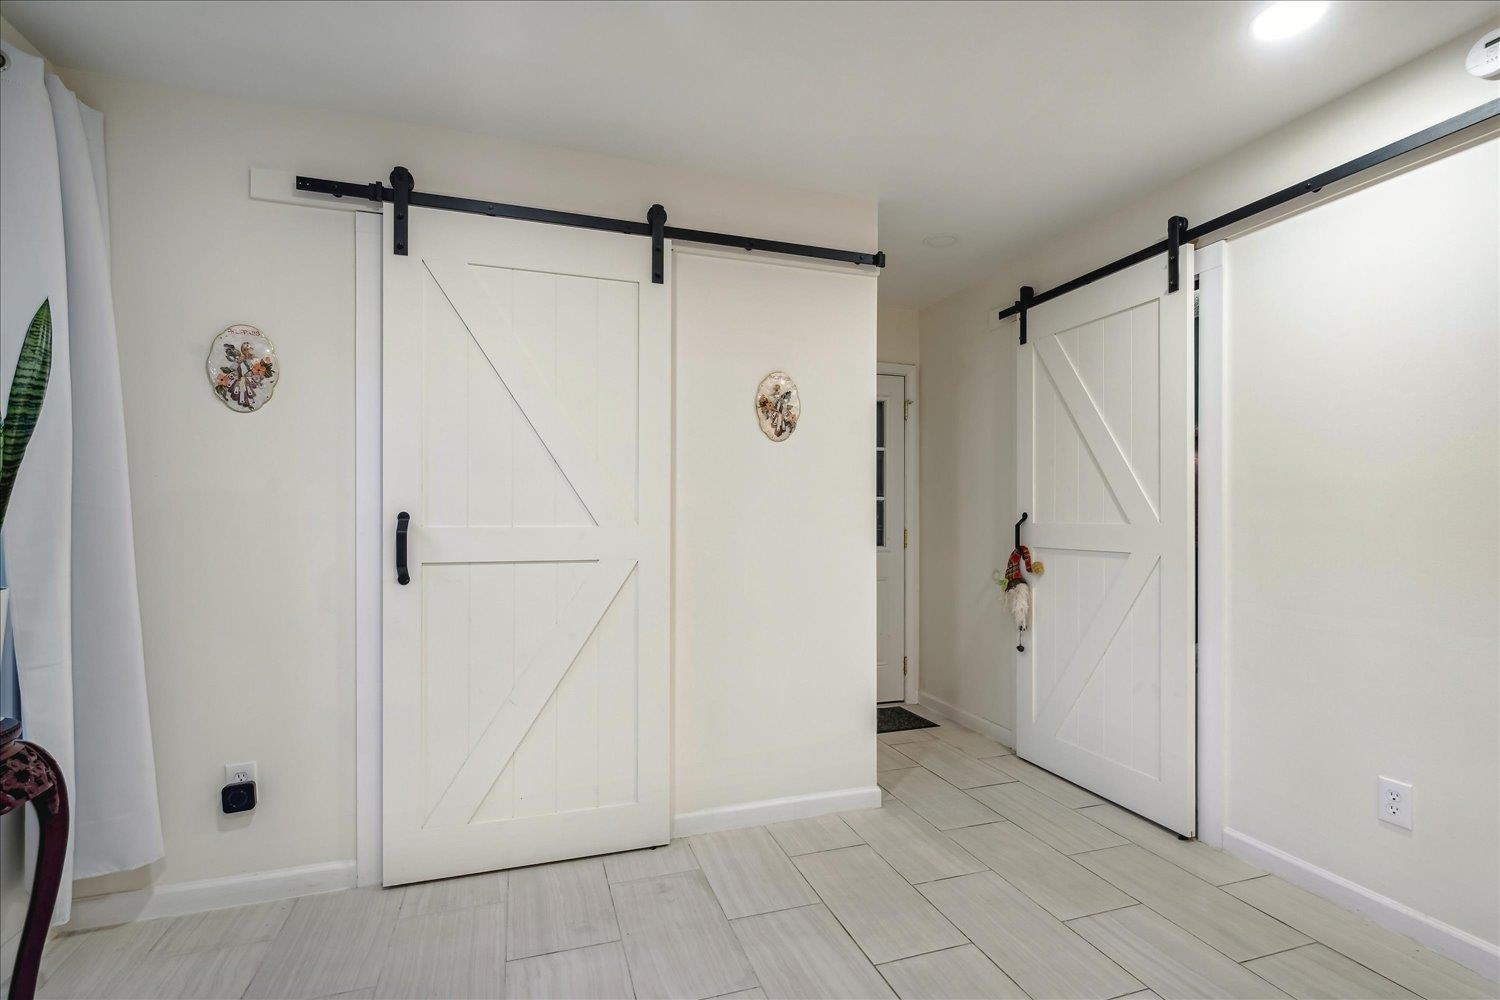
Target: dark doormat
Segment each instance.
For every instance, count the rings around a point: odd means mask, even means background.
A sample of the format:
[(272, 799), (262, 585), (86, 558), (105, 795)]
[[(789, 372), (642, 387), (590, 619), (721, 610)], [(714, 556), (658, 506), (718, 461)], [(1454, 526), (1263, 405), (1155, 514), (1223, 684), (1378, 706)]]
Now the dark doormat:
[(880, 706), (878, 710), (878, 733), (883, 734), (893, 732), (925, 728), (935, 728), (937, 724), (899, 706)]

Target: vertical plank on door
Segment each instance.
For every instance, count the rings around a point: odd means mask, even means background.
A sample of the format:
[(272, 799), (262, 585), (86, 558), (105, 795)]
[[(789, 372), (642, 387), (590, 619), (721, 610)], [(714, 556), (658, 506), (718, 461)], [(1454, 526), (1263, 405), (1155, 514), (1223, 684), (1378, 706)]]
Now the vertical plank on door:
[[(1085, 385), (1098, 403), (1104, 378), (1103, 353), (1104, 321), (1098, 320), (1078, 329), (1074, 362)], [(1099, 733), (1103, 725), (1102, 687), (1091, 683), (1085, 689), (1071, 718), (1064, 723), (1063, 730), (1078, 745), (1095, 753), (1100, 749)], [(1114, 505), (1093, 456), (1081, 447), (1079, 521), (1085, 523), (1102, 523), (1112, 519), (1106, 517), (1106, 507)], [(1080, 609), (1098, 607), (1104, 598), (1105, 567), (1100, 561), (1090, 560), (1081, 564), (1078, 579)]]
[[(517, 749), (512, 761), (514, 798), (513, 815), (519, 817), (549, 814), (555, 810), (555, 691)], [(515, 566), (517, 581), (515, 599), (516, 606), (517, 670), (524, 671), (529, 661), (555, 626), (557, 618), (555, 601), (557, 572), (555, 564), (520, 563)]]
[[(515, 565), (502, 564), (476, 564), (470, 567), (469, 662), (469, 723), (467, 752), (471, 752), (512, 689), (515, 678)], [(489, 819), (509, 817), (512, 813), (513, 775), (508, 768), (499, 777), (477, 814)]]
[(1129, 762), (1136, 771), (1155, 777), (1161, 774), (1160, 716), (1161, 712), (1160, 700), (1162, 644), (1161, 627), (1161, 565), (1153, 570), (1130, 614), (1127, 625), (1132, 643), (1133, 684), (1129, 712), (1131, 719), (1131, 742)]
[[(515, 523), (514, 461), (516, 424), (523, 420), (510, 392), (472, 335), (468, 335), (467, 428), (468, 524), (507, 526)], [(510, 564), (483, 564), (470, 567), (468, 750), (471, 751), (512, 688), (515, 678), (514, 614), (515, 570)], [(508, 328), (510, 324), (512, 284), (510, 270), (499, 268), (480, 268), (493, 315)], [(489, 819), (512, 815), (513, 773), (506, 769), (477, 813)]]
[[(633, 515), (639, 511), (639, 395), (638, 289), (633, 284), (599, 280), (597, 301), (598, 323), (598, 453), (603, 470), (617, 484), (627, 510)], [(598, 800), (601, 805), (636, 801), (637, 760), (638, 645), (636, 623), (638, 619), (636, 578), (633, 573), (600, 623), (597, 632), (598, 684)]]
[(428, 398), (445, 398), (455, 405), (425, 409), (422, 429), (423, 481), (421, 523), (462, 525), (468, 522), (468, 428), (466, 404), (469, 376), (468, 330), (429, 274), (423, 274), (425, 320), (422, 333), (423, 391)]
[(1132, 367), (1135, 377), (1136, 398), (1132, 408), (1132, 430), (1130, 436), (1134, 446), (1130, 464), (1153, 509), (1160, 515), (1161, 508), (1160, 458), (1161, 454), (1159, 380), (1160, 320), (1158, 303), (1154, 301), (1132, 309)]
[(1133, 318), (1131, 312), (1121, 312), (1106, 318), (1103, 324), (1103, 373), (1100, 403), (1101, 412), (1128, 464), (1132, 464), (1135, 447), (1133, 433), (1133, 410), (1135, 402), (1133, 379), (1133, 343), (1132, 336)]
[[(510, 526), (517, 523), (517, 494), (518, 442), (525, 463), (527, 443), (533, 443), (531, 455), (535, 454), (535, 439), (508, 388), (472, 335), (468, 336), (468, 386), (468, 525)], [(469, 631), (470, 635), (469, 746), (471, 751), (514, 685), (517, 664), (516, 605), (517, 573), (514, 564), (480, 564), (471, 566)], [(473, 269), (495, 320), (509, 330), (513, 311), (513, 271), (504, 268), (478, 267)], [(512, 817), (514, 770), (508, 766), (500, 774), (475, 815), (481, 821)]]
[[(554, 393), (557, 388), (557, 300), (556, 277), (549, 273), (518, 270), (512, 272), (512, 329), (525, 351), (532, 357), (540, 384)], [(517, 749), (513, 760), (515, 816), (545, 815), (556, 811), (556, 697), (554, 693)], [(548, 450), (528, 422), (526, 429), (526, 459), (516, 476), (517, 524), (552, 526), (558, 524), (559, 492), (570, 491)], [(556, 564), (522, 564), (524, 583), (518, 578), (518, 623), (523, 616), (535, 625), (538, 638), (550, 631), (557, 619), (560, 573)], [(524, 669), (526, 655), (518, 657), (519, 669)]]
[[(549, 526), (556, 524), (555, 497), (560, 473), (549, 452), (524, 414), (519, 414), (514, 426), (512, 485), (514, 493), (515, 524)], [(551, 276), (517, 272), (514, 278), (511, 324), (517, 340), (532, 359), (539, 382), (549, 390), (555, 386), (555, 359), (552, 338), (555, 317)]]
[[(1133, 314), (1133, 310), (1114, 314), (1104, 319), (1102, 326), (1102, 371), (1098, 402), (1101, 413), (1127, 463), (1131, 465), (1135, 447), (1133, 436), (1133, 412), (1136, 400), (1133, 378)], [(1110, 711), (1110, 707), (1128, 703), (1131, 690), (1129, 650), (1117, 642), (1106, 653), (1090, 693), (1102, 702), (1102, 718), (1097, 745), (1089, 748), (1102, 755), (1127, 760), (1131, 725), (1129, 713)], [(1107, 501), (1106, 520), (1117, 523), (1124, 520), (1111, 494)], [(1103, 584), (1106, 591), (1111, 580), (1106, 574)]]
[[(1078, 470), (1080, 459), (1088, 461), (1086, 454), (1081, 456), (1084, 447), (1057, 397), (1057, 392), (1049, 380), (1042, 394), (1050, 397), (1057, 416), (1053, 423), (1056, 445), (1055, 469), (1056, 507), (1054, 519), (1061, 523), (1076, 523), (1078, 519)], [(1038, 357), (1038, 362), (1044, 369), (1047, 364)]]
[[(598, 458), (598, 280), (561, 274), (554, 279), (555, 311), (554, 346), (555, 388), (560, 408), (591, 457)], [(558, 490), (556, 524), (586, 524), (592, 521), (574, 492)]]
[(621, 489), (628, 510), (634, 513), (638, 508), (638, 393), (639, 389), (638, 294), (635, 285), (613, 281), (598, 281), (597, 285), (598, 331), (598, 454), (601, 465)]
[[(509, 390), (473, 337), (466, 337), (469, 355), (468, 380), (468, 462), (469, 486), (468, 523), (472, 525), (509, 525), (515, 523), (513, 451), (516, 421), (523, 420)], [(511, 320), (511, 271), (499, 268), (479, 268), (489, 276), (481, 284), (486, 288), (495, 319), (508, 330)]]
[(468, 733), (446, 720), (466, 718), (469, 680), (469, 565), (428, 565), (421, 574), (424, 651), (422, 665), (424, 727), (428, 733), (426, 760), (427, 772), (425, 813), (430, 811), (468, 754)]
[[(1071, 715), (1073, 725), (1072, 740), (1080, 746), (1097, 754), (1102, 747), (1101, 735), (1105, 710), (1102, 700), (1103, 689), (1102, 677), (1097, 669), (1080, 696)], [(1078, 577), (1079, 593), (1080, 629), (1084, 627), (1086, 609), (1097, 609), (1104, 601), (1108, 566), (1106, 558), (1095, 557), (1080, 560)]]
[(1033, 396), (1032, 401), (1037, 441), (1045, 445), (1035, 449), (1033, 455), (1034, 468), (1033, 481), (1035, 511), (1029, 512), (1036, 521), (1055, 521), (1057, 514), (1055, 449), (1052, 445), (1055, 439), (1056, 410), (1052, 393), (1039, 359), (1033, 358)]
[[(1077, 338), (1073, 361), (1085, 385), (1096, 397), (1103, 382), (1103, 321), (1094, 321), (1074, 331)], [(1079, 501), (1079, 521), (1085, 523), (1099, 523), (1104, 521), (1106, 488), (1102, 476), (1095, 474), (1094, 462), (1091, 457), (1088, 462), (1080, 461)]]
[[(591, 278), (563, 275), (555, 278), (556, 318), (555, 342), (558, 401), (590, 457), (598, 458), (598, 282)], [(555, 770), (557, 789), (554, 807), (559, 811), (591, 807), (597, 804), (598, 714), (597, 634), (586, 643), (560, 683), (556, 697)], [(589, 563), (563, 563), (559, 565), (558, 614), (562, 613), (594, 566)], [(593, 521), (573, 489), (558, 489), (556, 521), (560, 524), (587, 524)]]
[(638, 604), (637, 577), (633, 571), (598, 627), (599, 677), (598, 797), (600, 805), (635, 802), (637, 793), (637, 762), (638, 646), (637, 636)]

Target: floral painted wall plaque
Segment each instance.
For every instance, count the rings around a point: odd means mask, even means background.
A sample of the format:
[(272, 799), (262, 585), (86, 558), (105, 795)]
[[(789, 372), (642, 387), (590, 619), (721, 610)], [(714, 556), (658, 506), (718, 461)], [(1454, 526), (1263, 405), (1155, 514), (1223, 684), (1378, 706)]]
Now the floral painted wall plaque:
[(764, 377), (759, 385), (756, 398), (756, 411), (761, 430), (771, 441), (780, 442), (787, 440), (796, 428), (800, 415), (800, 396), (795, 381), (785, 372), (775, 371)]
[(207, 374), (213, 391), (229, 408), (238, 412), (251, 412), (260, 408), (272, 397), (280, 372), (274, 344), (257, 328), (247, 325), (233, 325), (221, 332), (213, 342), (207, 362)]

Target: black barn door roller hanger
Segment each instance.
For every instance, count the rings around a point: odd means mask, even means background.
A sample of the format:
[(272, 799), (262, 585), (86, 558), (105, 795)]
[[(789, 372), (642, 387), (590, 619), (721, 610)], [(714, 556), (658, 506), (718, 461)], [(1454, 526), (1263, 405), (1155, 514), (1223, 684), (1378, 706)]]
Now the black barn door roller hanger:
[(868, 253), (666, 226), (667, 212), (661, 204), (651, 206), (643, 222), (596, 216), (414, 191), (414, 176), (405, 167), (398, 166), (391, 171), (389, 187), (378, 181), (362, 184), (297, 175), (296, 190), (300, 191), (394, 203), (393, 254), (407, 255), (410, 206), (428, 208), (605, 231), (651, 238), (652, 247), (652, 281), (660, 285), (665, 279), (664, 240), (669, 239), (883, 268), (887, 262), (883, 251)]

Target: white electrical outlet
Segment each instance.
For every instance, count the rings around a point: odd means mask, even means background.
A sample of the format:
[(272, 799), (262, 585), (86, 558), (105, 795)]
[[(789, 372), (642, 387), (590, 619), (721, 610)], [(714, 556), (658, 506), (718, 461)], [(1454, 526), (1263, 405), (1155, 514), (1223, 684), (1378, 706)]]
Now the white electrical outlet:
[(1408, 783), (1386, 777), (1380, 776), (1377, 783), (1377, 818), (1381, 821), (1410, 830), (1413, 828), (1413, 786)]
[(224, 765), (224, 785), (235, 784), (256, 780), (257, 763), (253, 761), (244, 763), (228, 764)]

